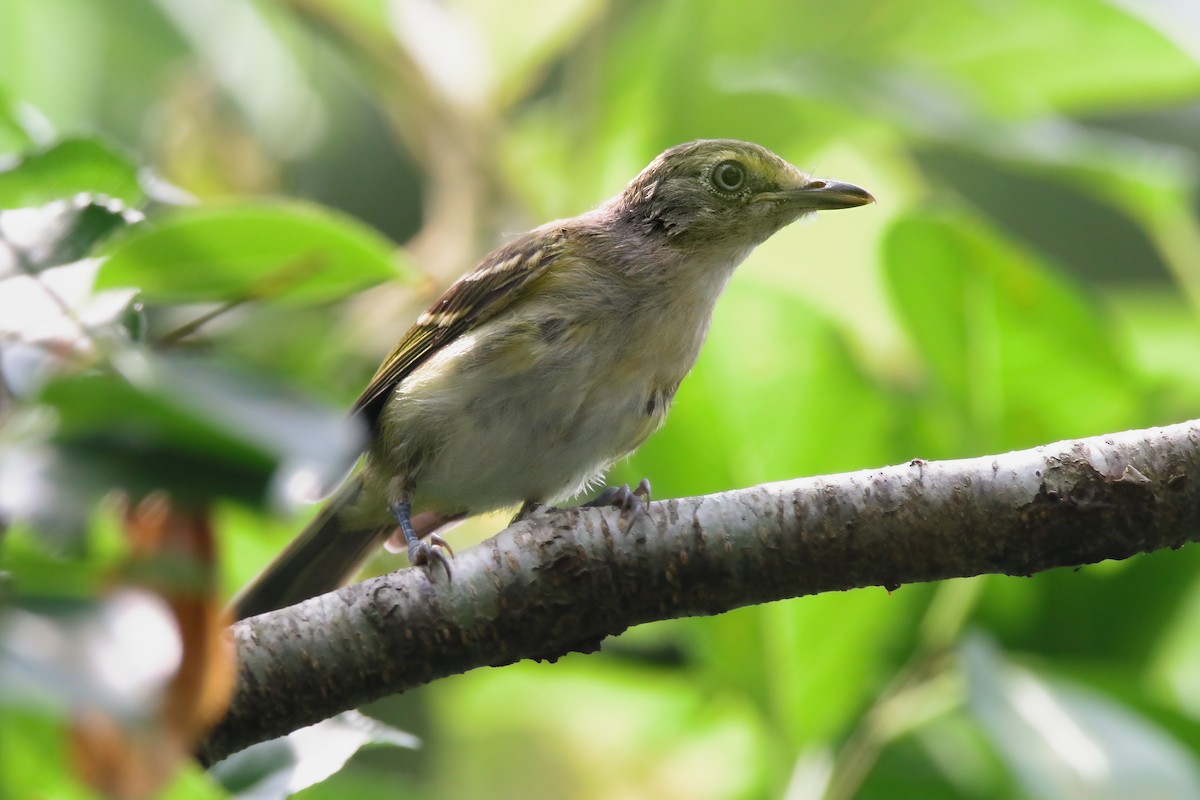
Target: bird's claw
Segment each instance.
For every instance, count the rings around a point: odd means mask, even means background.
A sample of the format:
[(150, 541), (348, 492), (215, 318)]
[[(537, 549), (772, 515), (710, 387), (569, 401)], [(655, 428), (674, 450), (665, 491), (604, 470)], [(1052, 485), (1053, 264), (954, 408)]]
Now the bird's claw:
[(453, 550), (442, 537), (435, 533), (429, 535), (429, 541), (416, 540), (409, 545), (408, 552), (410, 564), (417, 566), (426, 566), (432, 569), (435, 563), (440, 564), (446, 573), (448, 580), (452, 578), (451, 560), (454, 556)]
[(414, 566), (427, 566), (431, 568), (434, 563), (440, 563), (446, 573), (448, 580), (452, 578), (452, 571), (450, 561), (454, 554), (448, 543), (438, 533), (429, 533), (428, 542), (422, 541), (413, 528), (410, 502), (405, 498), (391, 505), (391, 510), (407, 545), (410, 564)]
[(451, 559), (455, 556), (454, 551), (445, 539), (437, 533), (431, 533), (428, 538), (431, 544), (444, 550)]
[(604, 490), (594, 499), (583, 506), (585, 507), (614, 507), (620, 509), (622, 518), (628, 517), (630, 524), (646, 511), (651, 496), (651, 486), (648, 478), (643, 478), (632, 491), (628, 484), (615, 487), (609, 487)]

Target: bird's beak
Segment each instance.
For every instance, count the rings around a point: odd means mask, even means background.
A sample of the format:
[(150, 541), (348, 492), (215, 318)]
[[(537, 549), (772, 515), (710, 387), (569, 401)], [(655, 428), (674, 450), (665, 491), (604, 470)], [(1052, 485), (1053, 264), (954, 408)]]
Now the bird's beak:
[(805, 211), (828, 210), (856, 207), (876, 202), (874, 197), (864, 189), (848, 183), (822, 179), (812, 179), (797, 188), (790, 188), (773, 194), (775, 199), (782, 199)]

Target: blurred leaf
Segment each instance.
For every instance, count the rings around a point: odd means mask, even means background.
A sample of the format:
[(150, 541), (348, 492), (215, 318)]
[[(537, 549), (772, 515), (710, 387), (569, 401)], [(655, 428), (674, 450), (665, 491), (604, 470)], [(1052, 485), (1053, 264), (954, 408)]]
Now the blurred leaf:
[[(1200, 719), (1191, 711), (1190, 698), (1180, 698), (1159, 683), (1161, 675), (1155, 667), (1131, 667), (1121, 663), (1111, 663), (1098, 659), (1056, 659), (1052, 662), (1038, 655), (1038, 662), (1053, 670), (1056, 677), (1085, 687), (1128, 709), (1159, 728), (1165, 734), (1176, 741), (1195, 757), (1200, 753)], [(1194, 622), (1189, 618), (1180, 620), (1181, 626)], [(1159, 648), (1164, 651), (1170, 649), (1170, 643), (1166, 642)], [(1194, 671), (1189, 671), (1185, 680), (1189, 681)], [(1181, 668), (1193, 666), (1180, 664)]]
[[(97, 564), (93, 554), (59, 561), (59, 570), (67, 573), (48, 581), (38, 573), (22, 537), (5, 536), (2, 567), (13, 569), (12, 589), (25, 599), (0, 611), (0, 717), (24, 709), (65, 721), (71, 772), (106, 797), (161, 797), (163, 785), (179, 770), (200, 737), (221, 716), (233, 688), (233, 652), (225, 631), (227, 623), (217, 598), (212, 530), (204, 511), (169, 504), (159, 495), (134, 506), (125, 517), (126, 556), (123, 562)], [(100, 601), (70, 599), (91, 592), (104, 593)], [(84, 577), (77, 585), (56, 586), (55, 580)], [(85, 571), (103, 569), (102, 584)], [(41, 796), (21, 791), (17, 796)]]
[[(1027, 161), (1018, 164), (939, 144), (917, 149), (915, 154), (920, 168), (940, 184), (948, 185), (1017, 240), (1026, 242), (1083, 280), (1119, 280), (1126, 283), (1160, 281), (1168, 276), (1164, 261), (1137, 220), (1124, 214), (1122, 207), (1114, 208), (1105, 196), (1098, 197), (1084, 181), (1064, 180), (1073, 176), (1060, 169), (1031, 169)], [(1115, 163), (1131, 170), (1129, 157), (1101, 159), (1104, 165)], [(1111, 168), (1102, 176), (1111, 186), (1116, 168)]]
[[(229, 492), (241, 498), (260, 496), (276, 463), (269, 452), (239, 436), (231, 427), (245, 423), (222, 415), (245, 397), (231, 396), (222, 410), (194, 409), (182, 403), (175, 386), (137, 387), (114, 375), (92, 375), (67, 378), (49, 384), (41, 400), (58, 413), (60, 422), (55, 441), (68, 452), (90, 466), (96, 476), (105, 476), (112, 484), (140, 492), (155, 488), (182, 489), (190, 498)], [(223, 384), (226, 389), (238, 386), (225, 374)], [(197, 371), (210, 371), (196, 364)]]
[(214, 324), (205, 339), (247, 369), (274, 376), (337, 407), (348, 408), (375, 370), (379, 353), (348, 344), (358, 330), (369, 328), (382, 346), (388, 336), (399, 336), (414, 314), (409, 308), (376, 324), (366, 323), (327, 304), (300, 306), (277, 304), (264, 304), (254, 308), (253, 313), (239, 316), (236, 326), (224, 329)]
[(157, 707), (158, 694), (179, 664), (179, 640), (166, 606), (150, 593), (130, 590), (113, 595), (103, 601), (44, 601), (23, 606), (8, 606), (0, 614), (0, 708), (31, 710), (64, 718), (85, 707), (128, 721), (146, 719)]
[(527, 4), (499, 4), (478, 0), (470, 0), (461, 5), (486, 43), (486, 48), (491, 57), (491, 69), (497, 76), (495, 105), (502, 107), (521, 99), (533, 89), (539, 72), (576, 42), (579, 37), (604, 9), (604, 3), (593, 0), (571, 0), (547, 5)]
[(989, 741), (965, 712), (957, 711), (934, 719), (888, 745), (856, 794), (853, 800), (992, 800), (1011, 800), (1021, 796), (1004, 763), (996, 755)]
[[(1120, 562), (1105, 562), (1078, 570), (1059, 569), (1041, 573), (1028, 580), (996, 578), (988, 582), (976, 623), (985, 624), (1012, 649), (1035, 649), (1039, 654), (1069, 662), (1092, 661), (1109, 669), (1122, 668), (1133, 674), (1147, 668), (1165, 644), (1186, 600), (1195, 589), (1197, 575), (1200, 570), (1200, 549), (1187, 548), (1177, 551), (1163, 550)], [(1139, 598), (1136, 604), (1129, 603), (1131, 597)]]
[[(903, 402), (869, 379), (851, 355), (841, 334), (825, 319), (777, 288), (743, 281), (731, 286), (716, 309), (712, 333), (695, 369), (682, 384), (665, 427), (613, 474), (613, 481), (625, 482), (649, 475), (660, 498), (724, 490), (764, 482), (883, 463), (892, 458), (910, 457)], [(854, 420), (854, 435), (847, 436), (843, 421)]]
[(141, 217), (110, 202), (101, 202), (86, 195), (70, 201), (56, 201), (41, 207), (0, 212), (0, 280), (15, 274), (34, 274), (51, 267), (72, 263), (83, 258), (102, 240), (118, 229), (137, 220)]
[(999, 651), (985, 637), (977, 636), (964, 643), (962, 657), (967, 679), (969, 708), (1029, 795), (1036, 797), (1063, 797), (1114, 798), (1145, 797), (1200, 798), (1200, 767), (1192, 754), (1146, 719), (1096, 693), (1058, 681), (1050, 681), (1028, 670), (1006, 663)]
[[(101, 457), (90, 457), (69, 447), (58, 447), (39, 441), (26, 441), (0, 449), (0, 517), (14, 521), (37, 538), (40, 546), (55, 553), (81, 551), (87, 522), (94, 506), (105, 493), (122, 481), (120, 467)], [(25, 553), (19, 555), (33, 562), (27, 565), (19, 556), (14, 565), (36, 568), (44, 576), (37, 580), (37, 585), (55, 588), (56, 581), (47, 579), (44, 574), (53, 569), (53, 563), (45, 563)], [(84, 574), (94, 577), (90, 569)]]
[(104, 250), (109, 256), (96, 280), (98, 288), (135, 287), (150, 302), (175, 303), (272, 299), (309, 303), (337, 298), (374, 284), (414, 273), (399, 259), (394, 246), (378, 233), (348, 217), (310, 204), (282, 203), (181, 209), (115, 239)]
[[(930, 69), (922, 51), (914, 62), (905, 46), (911, 26), (899, 25), (893, 30), (899, 39), (882, 43), (874, 58), (824, 52), (782, 57), (760, 52), (719, 60), (715, 75), (718, 85), (742, 99), (765, 93), (783, 95), (804, 108), (819, 100), (831, 106), (825, 113), (847, 128), (886, 121), (903, 146), (916, 150), (922, 168), (933, 167), (934, 177), (962, 192), (1006, 224), (1017, 238), (1051, 245), (1050, 252), (1062, 261), (1091, 269), (1088, 256), (1099, 249), (1103, 265), (1137, 272), (1141, 262), (1123, 263), (1104, 247), (1115, 239), (1124, 253), (1135, 251), (1150, 266), (1167, 261), (1195, 298), (1200, 297), (1200, 272), (1194, 265), (1200, 236), (1186, 228), (1178, 213), (1200, 181), (1200, 166), (1189, 137), (1182, 143), (1166, 143), (1147, 133), (1121, 134), (1038, 107), (1016, 114), (998, 113), (993, 98), (969, 81), (951, 80), (944, 65)], [(961, 23), (971, 27), (1011, 24), (1014, 17), (992, 20), (986, 10), (957, 8), (938, 19), (941, 24)], [(989, 69), (981, 73), (1020, 93), (1043, 93), (1053, 81), (1018, 80), (1012, 88), (1006, 85), (1018, 73)], [(1146, 38), (1142, 23), (1101, 8), (1115, 37)], [(1070, 69), (1100, 53), (1087, 45), (1087, 57), (1064, 56), (1068, 48), (1039, 49), (1034, 41), (1026, 45), (1053, 59), (1068, 58)], [(1172, 73), (1182, 85), (1194, 85), (1198, 70), (1184, 58)], [(953, 67), (995, 55), (995, 51), (969, 47)], [(902, 56), (899, 61), (878, 61), (878, 56), (899, 45)], [(1088, 72), (1085, 83), (1089, 100), (1095, 91), (1094, 73)], [(1029, 97), (1031, 104), (1058, 105), (1048, 97)], [(1014, 36), (1027, 38), (1026, 22), (1017, 22)], [(1146, 233), (1158, 238), (1157, 252), (1146, 247)], [(1073, 24), (1056, 9), (1054, 25)], [(956, 37), (938, 56), (965, 43)], [(1120, 93), (1119, 82), (1108, 82), (1104, 89)], [(1024, 184), (1024, 193), (1014, 196), (1014, 184)], [(1059, 78), (1069, 70), (1055, 68), (1051, 76)], [(931, 29), (920, 25), (920, 35), (928, 35)], [(1155, 51), (1170, 53), (1172, 48), (1157, 46)], [(1137, 72), (1123, 69), (1124, 79)]]
[(79, 194), (102, 195), (119, 201), (130, 207), (137, 207), (146, 199), (139, 184), (135, 167), (108, 145), (97, 139), (66, 139), (42, 151), (21, 157), (9, 168), (0, 170), (0, 210), (41, 206), (52, 201), (72, 198)]
[(1054, 438), (1092, 434), (1137, 424), (1141, 395), (1115, 344), (1112, 329), (1079, 291), (967, 218), (916, 213), (895, 222), (884, 242), (885, 278), (890, 293), (909, 332), (942, 390), (950, 393), (980, 439), (971, 449), (1030, 445)]
[[(631, 667), (628, 661), (571, 655), (552, 665), (524, 662), (499, 670), (476, 670), (451, 683), (439, 682), (434, 711), (445, 745), (429, 769), (439, 797), (490, 797), (499, 785), (507, 797), (570, 797), (586, 787), (588, 796), (709, 799), (770, 796), (765, 789), (766, 755), (772, 750), (771, 732), (742, 695), (708, 687), (686, 673), (658, 668)], [(459, 752), (471, 752), (478, 760), (471, 769), (457, 768)]]
[[(0, 604), (19, 598), (28, 604), (29, 610), (37, 612), (40, 601), (50, 601), (49, 610), (59, 614), (70, 611), (74, 602), (91, 602), (109, 585), (111, 576), (126, 553), (125, 543), (107, 508), (76, 510), (74, 520), (92, 511), (86, 548), (62, 547), (46, 533), (17, 521), (5, 530), (0, 548)], [(0, 447), (0, 488), (8, 488), (3, 482), (7, 476), (4, 464), (10, 457), (8, 450)], [(0, 498), (0, 509), (11, 505)]]
[[(1061, 4), (1041, 3), (1034, 0), (1013, 0), (1002, 7), (942, 1), (923, 5), (924, 21), (899, 26), (891, 46), (906, 57), (958, 83), (966, 84), (1000, 114), (1036, 113), (1051, 108), (1085, 109), (1099, 103), (1148, 102), (1155, 98), (1164, 99), (1195, 88), (1196, 63), (1145, 23), (1110, 3)], [(1086, 28), (1087, 37), (1075, 35)]]
[(136, 309), (131, 308), (132, 290), (113, 290), (92, 294), (91, 289), (98, 263), (92, 259), (49, 269), (36, 276), (15, 276), (0, 280), (0, 334), (6, 341), (0, 352), (0, 380), (16, 398), (34, 397), (46, 381), (72, 363), (77, 366), (95, 356), (99, 342), (125, 341), (129, 334), (129, 322), (137, 319)]
[(197, 360), (153, 358), (131, 355), (122, 360), (124, 377), (111, 374), (75, 376), (54, 381), (44, 390), (41, 401), (59, 415), (53, 446), (27, 449), (0, 463), (0, 511), (16, 518), (39, 520), (42, 525), (62, 524), (63, 508), (86, 508), (96, 494), (116, 486), (140, 494), (157, 489), (168, 489), (185, 501), (222, 497), (239, 498), (252, 504), (288, 504), (310, 499), (343, 475), (359, 453), (360, 431), (339, 413), (319, 406), (256, 377), (229, 371)]
[(421, 745), (416, 737), (370, 718), (356, 711), (348, 711), (280, 738), (256, 744), (213, 765), (209, 773), (239, 800), (280, 800), (320, 782), (334, 774), (363, 746), (378, 744), (414, 749)]
[(1128, 282), (1161, 280), (1165, 266), (1196, 305), (1200, 300), (1200, 227), (1188, 210), (1189, 200), (1200, 184), (1200, 162), (1193, 151), (1143, 138), (1105, 132), (1064, 120), (1043, 120), (1000, 131), (983, 117), (962, 134), (934, 137), (934, 144), (915, 147), (917, 162), (936, 181), (950, 186), (1017, 239), (1028, 242), (1080, 277)]
[(1118, 318), (1118, 328), (1129, 344), (1135, 366), (1157, 392), (1159, 401), (1153, 413), (1157, 419), (1187, 419), (1198, 406), (1194, 398), (1200, 398), (1200, 373), (1193, 369), (1192, 356), (1200, 351), (1200, 316), (1179, 293), (1163, 292), (1160, 287), (1130, 287), (1122, 285), (1106, 292), (1105, 300)]
[(1165, 39), (1173, 43), (1181, 52), (1190, 56), (1195, 60), (1200, 61), (1200, 19), (1194, 12), (1195, 10), (1187, 0), (1161, 0), (1157, 2), (1147, 3), (1134, 0), (1108, 0), (1109, 4), (1143, 22), (1156, 31)]
[(4, 86), (0, 85), (0, 155), (26, 150), (34, 141), (22, 122), (18, 106), (14, 102)]
[(0, 737), (0, 798), (43, 798), (57, 800), (97, 800), (98, 795), (78, 782), (66, 763), (62, 746), (63, 722), (59, 719), (26, 712), (16, 712), (7, 708), (0, 708), (0, 726), (5, 734)]
[[(101, 795), (80, 784), (67, 763), (63, 746), (63, 723), (59, 719), (0, 709), (0, 729), (5, 733), (0, 738), (0, 798), (30, 798), (38, 800), (102, 800)], [(217, 786), (195, 764), (186, 764), (169, 787), (154, 796), (158, 800), (220, 800), (229, 796)]]
[[(295, 158), (306, 156), (325, 131), (326, 117), (323, 98), (313, 92), (309, 85), (310, 76), (302, 68), (297, 54), (290, 51), (282, 39), (280, 26), (270, 24), (270, 6), (226, 0), (210, 0), (202, 5), (174, 0), (158, 0), (152, 4), (190, 41), (195, 56), (208, 62), (209, 74), (219, 82), (227, 98), (233, 101), (256, 134), (278, 157)], [(249, 57), (229, 58), (236, 51), (254, 54)]]
[(115, 201), (102, 201), (82, 195), (68, 201), (55, 201), (41, 207), (0, 212), (0, 333), (6, 341), (0, 352), (0, 380), (18, 397), (32, 396), (43, 381), (72, 359), (93, 353), (97, 339), (125, 339), (132, 294), (129, 290), (93, 292), (98, 260), (86, 258), (98, 242), (119, 228), (141, 218)]
[(832, 741), (846, 734), (874, 690), (895, 667), (889, 656), (904, 652), (904, 645), (913, 638), (917, 619), (929, 591), (912, 586), (890, 594), (878, 588), (809, 597), (797, 602), (742, 609), (688, 627), (710, 685), (737, 689), (755, 702), (759, 711), (772, 730), (787, 737), (780, 745), (783, 753), (793, 753), (812, 745)]

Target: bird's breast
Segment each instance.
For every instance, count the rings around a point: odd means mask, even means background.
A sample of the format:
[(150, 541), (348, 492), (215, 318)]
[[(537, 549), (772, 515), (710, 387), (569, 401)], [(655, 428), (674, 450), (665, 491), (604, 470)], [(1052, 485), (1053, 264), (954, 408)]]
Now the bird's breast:
[(448, 513), (480, 512), (532, 500), (550, 502), (580, 493), (618, 459), (632, 452), (663, 423), (677, 387), (694, 363), (708, 329), (712, 306), (721, 287), (674, 294), (668, 300), (623, 291), (593, 292), (589, 302), (572, 302), (547, 291), (545, 298), (483, 324), (442, 349), (399, 384), (381, 419), (386, 458), (398, 472), (410, 475), (415, 503)]

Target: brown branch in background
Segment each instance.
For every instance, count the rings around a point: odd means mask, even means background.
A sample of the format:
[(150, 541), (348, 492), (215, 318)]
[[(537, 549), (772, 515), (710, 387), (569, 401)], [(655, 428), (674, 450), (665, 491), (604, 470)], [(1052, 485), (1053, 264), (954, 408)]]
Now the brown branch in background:
[(125, 593), (127, 603), (149, 604), (152, 596), (165, 603), (178, 633), (179, 660), (177, 669), (163, 688), (159, 706), (143, 718), (127, 719), (90, 706), (74, 709), (67, 739), (71, 766), (82, 781), (108, 798), (138, 798), (156, 795), (197, 743), (223, 715), (234, 689), (233, 653), (223, 633), (229, 619), (217, 599), (216, 561), (210, 508), (180, 504), (164, 493), (156, 493), (126, 506), (123, 522), (130, 556), (114, 578), (111, 594)]
[(288, 7), (303, 21), (332, 43), (359, 66), (395, 136), (427, 176), (423, 227), (407, 246), (410, 254), (438, 284), (447, 284), (475, 259), (483, 205), (498, 184), (489, 141), (494, 120), (480, 109), (472, 111), (461, 108), (437, 89), (406, 49), (395, 38), (364, 25), (327, 0), (285, 0)]
[(457, 557), (451, 583), (441, 573), (409, 568), (233, 626), (239, 657), (238, 689), (229, 713), (200, 751), (207, 762), (363, 703), (469, 669), (597, 650), (604, 638), (646, 621), (724, 612), (740, 606), (823, 592), (995, 573), (1026, 575), (1052, 568), (1122, 558), (1200, 539), (1200, 420), (1172, 426), (1069, 441), (997, 456), (942, 462), (913, 461), (905, 465), (771, 484), (715, 495), (652, 503), (646, 514), (624, 525), (615, 510), (578, 509), (537, 514)]

